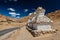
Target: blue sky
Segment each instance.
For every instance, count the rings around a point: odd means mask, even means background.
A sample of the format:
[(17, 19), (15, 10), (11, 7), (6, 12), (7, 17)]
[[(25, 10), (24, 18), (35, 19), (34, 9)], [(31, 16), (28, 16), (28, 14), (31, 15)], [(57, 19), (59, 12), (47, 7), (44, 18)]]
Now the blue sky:
[[(42, 6), (45, 10), (46, 8), (46, 14), (53, 11), (58, 10), (60, 10), (60, 0), (0, 0), (0, 14), (4, 14), (3, 15), (12, 17), (15, 16), (8, 13), (10, 12), (14, 12), (15, 13), (17, 18), (26, 16), (30, 13), (34, 11), (34, 9), (35, 9), (40, 6)], [(14, 11), (10, 10), (9, 8), (14, 9), (12, 10), (16, 10)], [(19, 14), (21, 15), (16, 15)], [(8, 11), (8, 9), (9, 9), (9, 10)]]

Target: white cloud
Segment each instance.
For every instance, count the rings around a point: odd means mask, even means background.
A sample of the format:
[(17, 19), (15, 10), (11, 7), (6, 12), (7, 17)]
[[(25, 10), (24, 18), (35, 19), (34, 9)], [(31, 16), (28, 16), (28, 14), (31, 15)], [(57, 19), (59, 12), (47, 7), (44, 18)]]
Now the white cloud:
[(21, 15), (19, 13), (15, 15)]
[(20, 18), (18, 15), (16, 18)]
[(14, 11), (16, 11), (12, 8), (8, 8), (7, 10)]
[(12, 17), (16, 17), (16, 13), (14, 12), (9, 12), (9, 13)]
[(28, 10), (29, 9), (24, 9), (24, 12), (27, 12)]
[(21, 13), (16, 13), (14, 9), (12, 8), (10, 8), (6, 9), (12, 11), (8, 13), (12, 16), (11, 17), (17, 18), (15, 17), (19, 18), (17, 16), (21, 15), (19, 14)]
[(15, 13), (14, 15), (10, 15), (13, 17), (16, 17)]
[(13, 12), (9, 12), (9, 13), (12, 17), (17, 18), (15, 17), (20, 15), (21, 14)]
[(9, 14), (13, 15), (17, 13), (14, 12), (9, 12)]
[(29, 15), (32, 15), (32, 13), (29, 13)]

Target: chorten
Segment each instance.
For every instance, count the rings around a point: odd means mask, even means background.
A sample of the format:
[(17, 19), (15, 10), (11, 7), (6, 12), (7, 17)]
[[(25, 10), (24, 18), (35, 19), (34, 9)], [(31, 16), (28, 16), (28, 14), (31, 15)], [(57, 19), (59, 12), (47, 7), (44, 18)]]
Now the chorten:
[[(30, 28), (32, 32), (33, 31), (36, 33), (37, 32), (37, 33), (42, 31), (43, 32), (54, 32), (56, 30), (54, 29), (53, 29), (51, 24), (52, 24), (53, 21), (46, 16), (45, 15), (45, 9), (41, 8), (43, 7), (38, 7), (34, 13), (35, 13), (33, 17), (32, 18), (28, 20), (28, 24), (27, 29), (30, 30)], [(35, 32), (35, 31), (36, 31), (36, 32)]]

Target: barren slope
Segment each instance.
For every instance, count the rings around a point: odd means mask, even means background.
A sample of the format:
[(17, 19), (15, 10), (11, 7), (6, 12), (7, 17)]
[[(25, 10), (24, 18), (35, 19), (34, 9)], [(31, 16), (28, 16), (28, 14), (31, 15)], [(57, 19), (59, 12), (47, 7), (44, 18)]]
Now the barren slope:
[[(22, 19), (19, 19), (18, 23), (17, 21), (11, 22), (11, 21), (9, 23), (8, 22), (0, 22), (1, 24), (0, 24), (0, 30), (3, 30), (7, 28), (8, 29), (8, 28), (12, 28), (12, 27), (15, 28), (16, 27), (19, 26), (19, 27), (23, 27), (21, 29), (18, 29), (11, 32), (10, 32), (7, 34), (3, 36), (2, 37), (0, 36), (1, 39), (0, 40), (4, 39), (3, 40), (60, 40), (60, 10), (57, 10), (57, 11), (52, 12), (48, 14), (47, 15), (50, 19), (53, 20), (53, 24), (52, 27), (54, 27), (55, 29), (58, 29), (57, 33), (54, 34), (50, 34), (50, 35), (44, 35), (39, 37), (34, 37), (30, 34), (30, 32), (26, 29), (26, 26), (25, 26), (28, 19), (31, 18), (33, 15), (31, 16), (24, 17)], [(21, 21), (21, 20), (23, 20)], [(2, 23), (4, 23), (2, 24)], [(4, 37), (4, 36), (6, 36)], [(5, 20), (5, 19), (4, 20)], [(10, 23), (11, 22), (11, 23)], [(5, 24), (4, 24), (5, 23)], [(23, 26), (22, 25), (23, 25)]]

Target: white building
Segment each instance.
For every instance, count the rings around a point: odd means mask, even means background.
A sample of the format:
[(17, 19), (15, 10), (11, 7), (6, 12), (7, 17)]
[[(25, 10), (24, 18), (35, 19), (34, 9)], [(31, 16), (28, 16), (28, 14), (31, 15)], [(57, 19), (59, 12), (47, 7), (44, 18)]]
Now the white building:
[(36, 13), (33, 18), (32, 16), (32, 19), (29, 19), (28, 22), (28, 27), (34, 30), (44, 31), (48, 31), (52, 30), (52, 28), (51, 24), (53, 21), (43, 14), (45, 14), (45, 9), (41, 8), (43, 7), (38, 7), (36, 11)]

